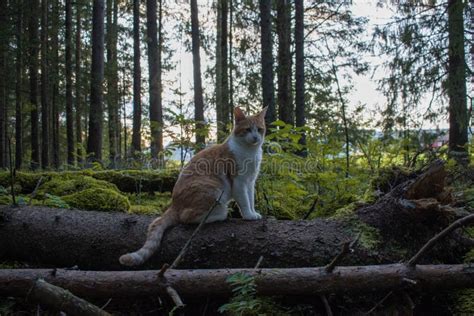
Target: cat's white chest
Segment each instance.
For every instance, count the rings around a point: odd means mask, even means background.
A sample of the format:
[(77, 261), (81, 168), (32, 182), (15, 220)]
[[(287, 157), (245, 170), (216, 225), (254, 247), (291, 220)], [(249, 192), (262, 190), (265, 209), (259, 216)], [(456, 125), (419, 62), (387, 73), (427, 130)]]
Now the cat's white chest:
[(236, 168), (237, 176), (247, 178), (254, 181), (258, 174), (259, 173), (260, 165), (262, 158), (262, 150), (260, 146), (256, 147), (248, 147), (240, 145), (235, 142), (231, 140), (229, 143), (230, 150), (233, 154), (236, 164)]

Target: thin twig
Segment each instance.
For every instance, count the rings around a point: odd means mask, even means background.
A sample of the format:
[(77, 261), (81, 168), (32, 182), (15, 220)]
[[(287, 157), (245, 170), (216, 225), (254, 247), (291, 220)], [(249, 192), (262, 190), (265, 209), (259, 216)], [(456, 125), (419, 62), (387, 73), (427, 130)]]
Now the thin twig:
[(352, 242), (346, 241), (348, 242), (343, 243), (341, 250), (341, 251), (327, 266), (326, 264), (325, 271), (328, 273), (332, 273), (332, 272), (339, 262), (349, 253), (353, 251), (353, 249), (360, 237), (360, 232)]
[(38, 181), (33, 191), (30, 196), (29, 203), (28, 201), (28, 206), (31, 206), (32, 202), (32, 201), (36, 195), (39, 188), (42, 182), (43, 178), (43, 176), (41, 176)]
[(450, 233), (456, 229), (469, 224), (474, 223), (474, 214), (472, 214), (457, 220), (450, 225), (431, 239), (407, 262), (407, 266), (415, 266), (426, 253), (432, 249), (437, 242), (445, 237)]
[(175, 304), (177, 308), (181, 309), (182, 308), (185, 306), (176, 290), (170, 286), (169, 285), (165, 287), (168, 294), (171, 298)]
[(187, 251), (192, 241), (206, 221), (214, 209), (219, 203), (224, 191), (222, 191), (218, 198), (211, 207), (207, 213), (202, 219), (197, 228), (196, 228), (171, 265), (165, 263), (160, 270), (158, 274), (159, 281), (161, 286), (165, 289), (168, 294), (173, 301), (177, 309), (181, 309), (185, 306), (177, 291), (169, 285), (168, 281), (165, 276), (165, 272), (169, 269), (173, 269), (177, 267)]
[(261, 264), (263, 260), (263, 256), (260, 256), (254, 268), (255, 270), (259, 269)]
[(314, 211), (319, 200), (319, 196), (317, 196), (313, 202), (311, 206), (307, 212), (304, 216), (303, 219), (306, 220)]
[(403, 292), (402, 294), (404, 298), (407, 302), (411, 311), (413, 311), (414, 310), (416, 306), (415, 304), (407, 292)]
[(326, 312), (327, 316), (333, 316), (333, 313), (328, 301), (326, 295), (320, 295), (320, 299), (321, 299), (324, 305)]
[(393, 293), (393, 291), (390, 291), (387, 295), (380, 300), (375, 306), (366, 313), (368, 315), (375, 311), (378, 307), (382, 305)]
[(222, 191), (218, 198), (215, 201), (207, 213), (202, 219), (198, 226), (194, 231), (182, 249), (169, 268), (172, 269), (176, 268), (180, 262), (187, 251), (192, 241), (204, 224), (214, 209), (220, 202), (220, 200), (224, 192), (225, 191)]
[(17, 205), (14, 186), (15, 185), (16, 173), (16, 169), (13, 165), (12, 156), (11, 142), (11, 138), (12, 137), (8, 138), (9, 162), (10, 164), (10, 181), (11, 189), (12, 203), (15, 208)]

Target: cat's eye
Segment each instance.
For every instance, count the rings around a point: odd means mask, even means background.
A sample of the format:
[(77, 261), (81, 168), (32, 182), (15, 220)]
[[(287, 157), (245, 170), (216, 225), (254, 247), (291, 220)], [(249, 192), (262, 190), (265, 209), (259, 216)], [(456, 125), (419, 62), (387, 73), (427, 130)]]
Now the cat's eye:
[(261, 133), (263, 132), (263, 128), (258, 128), (258, 132)]
[(247, 132), (251, 132), (253, 130), (251, 128), (247, 128), (246, 130)]

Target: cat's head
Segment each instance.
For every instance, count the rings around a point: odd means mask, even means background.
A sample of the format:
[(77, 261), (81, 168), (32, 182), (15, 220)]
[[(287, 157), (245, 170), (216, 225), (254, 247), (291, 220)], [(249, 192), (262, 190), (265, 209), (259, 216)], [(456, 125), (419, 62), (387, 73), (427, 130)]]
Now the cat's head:
[(234, 110), (234, 114), (235, 122), (233, 130), (233, 135), (238, 142), (244, 144), (248, 146), (259, 146), (263, 143), (265, 132), (265, 115), (267, 110), (266, 106), (262, 111), (255, 115), (250, 115), (246, 116), (244, 112), (237, 106)]

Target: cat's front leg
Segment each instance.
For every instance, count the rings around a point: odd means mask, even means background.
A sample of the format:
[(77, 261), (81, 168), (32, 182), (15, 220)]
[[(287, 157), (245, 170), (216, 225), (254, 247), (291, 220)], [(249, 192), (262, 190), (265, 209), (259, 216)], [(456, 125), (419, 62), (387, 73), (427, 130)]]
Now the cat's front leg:
[(235, 178), (232, 190), (234, 200), (238, 203), (243, 218), (247, 220), (257, 220), (263, 217), (252, 209), (252, 203), (249, 197), (250, 193), (252, 192), (250, 188), (251, 188), (251, 183), (243, 179)]
[(259, 215), (260, 216), (259, 219), (262, 218), (261, 214), (258, 213), (255, 208), (255, 180), (253, 180), (248, 188), (248, 192), (247, 192), (250, 203), (251, 209), (253, 212), (254, 213)]

